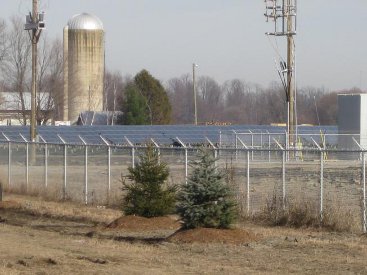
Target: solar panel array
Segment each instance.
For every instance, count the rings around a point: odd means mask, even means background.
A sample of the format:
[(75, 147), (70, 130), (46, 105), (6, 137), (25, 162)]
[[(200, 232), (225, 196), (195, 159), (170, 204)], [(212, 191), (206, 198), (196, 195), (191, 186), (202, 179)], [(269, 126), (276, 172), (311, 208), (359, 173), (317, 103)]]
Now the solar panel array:
[[(214, 143), (219, 143), (220, 136), (220, 132), (229, 132), (248, 133), (249, 131), (258, 132), (284, 133), (285, 128), (281, 127), (262, 125), (239, 125), (217, 126), (174, 125), (143, 125), (131, 126), (123, 125), (107, 126), (37, 126), (37, 132), (40, 137), (40, 142), (44, 141), (48, 143), (53, 143), (60, 144), (64, 142), (70, 144), (83, 144), (81, 138), (89, 144), (104, 144), (101, 136), (107, 140), (110, 144), (127, 144), (125, 137), (134, 144), (140, 144), (148, 142), (152, 139), (160, 145), (169, 145), (177, 142), (176, 137), (186, 144), (190, 144), (207, 143), (207, 138)], [(29, 141), (29, 126), (0, 126), (0, 140), (6, 141), (6, 137), (13, 141), (24, 141), (23, 137)], [(299, 132), (311, 132), (319, 133), (320, 127), (300, 127)], [(333, 126), (327, 126), (321, 128), (330, 132), (337, 132), (337, 127)]]

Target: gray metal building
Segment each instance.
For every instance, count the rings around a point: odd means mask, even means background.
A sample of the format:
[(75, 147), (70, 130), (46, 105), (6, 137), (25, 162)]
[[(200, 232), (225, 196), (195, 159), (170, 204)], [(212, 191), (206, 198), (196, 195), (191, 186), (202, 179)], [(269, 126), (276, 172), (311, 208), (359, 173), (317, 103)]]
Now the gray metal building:
[(338, 141), (338, 147), (341, 149), (360, 149), (359, 145), (363, 147), (363, 148), (367, 148), (367, 94), (338, 94), (338, 134), (339, 132)]
[(78, 119), (79, 114), (84, 111), (103, 111), (103, 91), (104, 69), (104, 32), (103, 25), (100, 19), (93, 15), (84, 13), (73, 16), (68, 22), (64, 30), (64, 71), (63, 120), (74, 122)]

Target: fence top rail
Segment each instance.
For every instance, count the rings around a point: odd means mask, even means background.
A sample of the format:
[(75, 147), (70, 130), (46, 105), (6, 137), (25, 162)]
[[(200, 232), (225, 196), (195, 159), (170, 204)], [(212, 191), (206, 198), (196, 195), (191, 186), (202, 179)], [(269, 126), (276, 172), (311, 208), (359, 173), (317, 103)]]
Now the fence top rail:
[[(307, 136), (311, 137), (316, 136), (321, 136), (319, 135), (326, 136), (352, 136), (352, 137), (362, 135), (359, 133), (298, 133), (297, 135), (295, 134), (292, 136), (301, 136), (299, 137)], [(249, 136), (268, 135), (272, 136), (273, 135), (286, 135), (286, 132), (254, 132), (248, 131), (250, 132), (228, 132), (229, 135), (245, 135)], [(228, 134), (223, 132), (220, 134)]]
[[(187, 147), (179, 146), (160, 146), (159, 149), (170, 150), (183, 150), (196, 151), (205, 148), (209, 150), (217, 150), (225, 152), (248, 152), (246, 151), (255, 152), (289, 152), (318, 153), (322, 152), (327, 153), (367, 153), (367, 149), (340, 149), (320, 148), (282, 148), (284, 149), (276, 148), (250, 148), (252, 147), (244, 148), (228, 148), (216, 147), (214, 148), (206, 144), (202, 144), (202, 146), (185, 146)], [(55, 146), (82, 147), (109, 147), (119, 149), (143, 149), (147, 147), (147, 144), (132, 145), (100, 144), (89, 144), (61, 143), (52, 143), (36, 142), (14, 141), (0, 140), (0, 144), (10, 144), (8, 143), (17, 144), (33, 144), (41, 146), (47, 145), (51, 146)]]

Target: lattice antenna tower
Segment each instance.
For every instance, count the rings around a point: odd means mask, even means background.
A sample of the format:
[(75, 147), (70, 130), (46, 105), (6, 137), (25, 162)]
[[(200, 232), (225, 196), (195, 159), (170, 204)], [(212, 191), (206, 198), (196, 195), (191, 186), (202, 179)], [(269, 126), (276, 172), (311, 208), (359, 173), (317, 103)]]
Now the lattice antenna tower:
[(295, 46), (294, 37), (297, 32), (297, 0), (265, 0), (266, 11), (265, 12), (266, 22), (270, 21), (274, 23), (274, 30), (271, 32), (267, 32), (266, 35), (287, 37), (287, 61), (281, 61), (278, 71), (280, 77), (286, 93), (287, 111), (288, 116), (287, 119), (287, 130), (288, 134), (287, 147), (294, 147), (296, 139), (295, 135), (296, 123), (296, 115), (295, 111), (296, 109), (295, 70)]

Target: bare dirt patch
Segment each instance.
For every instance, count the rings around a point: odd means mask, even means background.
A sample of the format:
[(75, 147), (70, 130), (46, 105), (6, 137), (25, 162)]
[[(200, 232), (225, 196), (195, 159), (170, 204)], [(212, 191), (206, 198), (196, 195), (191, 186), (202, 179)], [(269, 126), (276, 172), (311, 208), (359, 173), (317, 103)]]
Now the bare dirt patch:
[(120, 230), (140, 231), (163, 230), (176, 230), (180, 229), (181, 225), (177, 218), (173, 217), (159, 217), (149, 218), (134, 216), (122, 216), (111, 223), (106, 227), (107, 229)]

